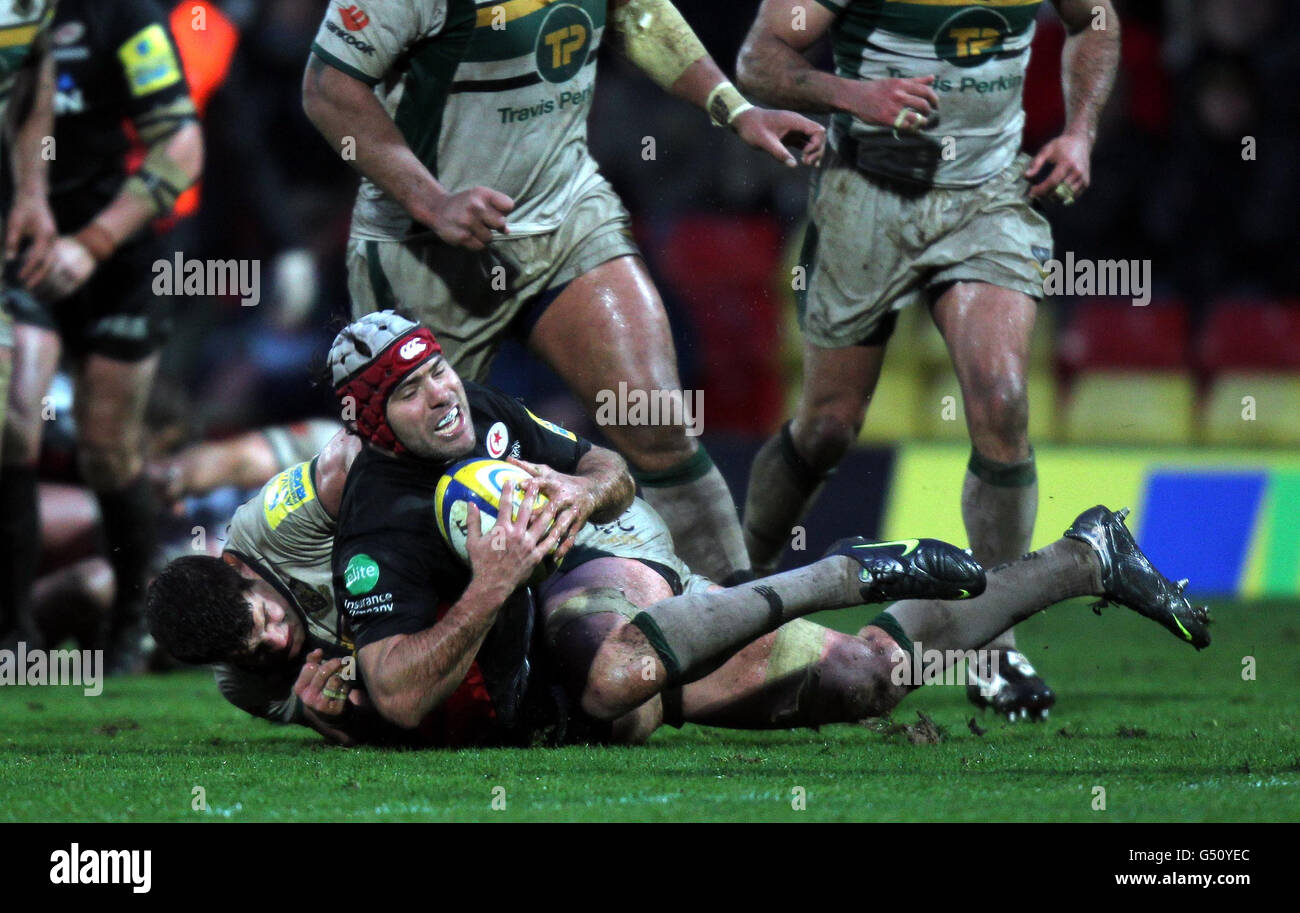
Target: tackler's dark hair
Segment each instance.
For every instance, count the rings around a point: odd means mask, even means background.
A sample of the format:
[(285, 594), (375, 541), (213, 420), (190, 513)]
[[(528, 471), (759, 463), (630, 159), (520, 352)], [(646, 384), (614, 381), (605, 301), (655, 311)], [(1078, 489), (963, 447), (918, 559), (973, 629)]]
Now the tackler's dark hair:
[(253, 632), (253, 620), (247, 598), (253, 582), (239, 574), (236, 569), (219, 558), (204, 555), (183, 556), (168, 564), (149, 587), (146, 599), (146, 620), (151, 634), (161, 647), (182, 663), (204, 664), (229, 660), (244, 648)]

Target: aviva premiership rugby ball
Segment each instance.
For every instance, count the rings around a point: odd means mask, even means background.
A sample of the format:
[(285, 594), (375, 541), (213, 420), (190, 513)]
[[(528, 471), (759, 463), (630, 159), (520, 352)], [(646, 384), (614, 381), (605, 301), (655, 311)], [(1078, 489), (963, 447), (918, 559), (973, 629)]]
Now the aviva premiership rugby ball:
[[(451, 466), (438, 482), (435, 492), (436, 519), (442, 537), (463, 562), (470, 563), (466, 546), (468, 534), (468, 507), (472, 502), (480, 511), (480, 530), (486, 535), (496, 523), (502, 488), (508, 480), (514, 483), (512, 516), (516, 516), (523, 501), (523, 486), (531, 477), (525, 470), (504, 461), (485, 458), (476, 458), (459, 462)], [(548, 501), (544, 495), (538, 494), (534, 501), (534, 510)]]

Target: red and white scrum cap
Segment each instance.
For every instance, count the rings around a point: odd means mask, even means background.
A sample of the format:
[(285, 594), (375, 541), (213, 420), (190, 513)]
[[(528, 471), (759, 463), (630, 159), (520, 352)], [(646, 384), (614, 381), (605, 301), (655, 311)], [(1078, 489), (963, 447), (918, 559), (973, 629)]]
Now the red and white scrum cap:
[(361, 437), (383, 448), (399, 453), (406, 450), (386, 421), (386, 405), (391, 392), (409, 374), (441, 351), (441, 345), (428, 329), (391, 311), (387, 310), (368, 314), (344, 328), (336, 337), (329, 352), (328, 361), (335, 392), (346, 410), (350, 405), (355, 415), (356, 431)]

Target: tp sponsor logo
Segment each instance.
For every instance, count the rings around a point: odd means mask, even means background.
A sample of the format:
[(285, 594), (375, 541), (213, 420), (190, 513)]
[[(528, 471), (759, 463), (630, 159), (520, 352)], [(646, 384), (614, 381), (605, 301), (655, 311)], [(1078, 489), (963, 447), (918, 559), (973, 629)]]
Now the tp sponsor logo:
[(591, 50), (594, 25), (590, 16), (583, 8), (571, 3), (559, 3), (551, 5), (540, 27), (535, 52), (535, 61), (538, 72), (545, 81), (551, 83), (564, 83), (576, 76), (586, 63)]

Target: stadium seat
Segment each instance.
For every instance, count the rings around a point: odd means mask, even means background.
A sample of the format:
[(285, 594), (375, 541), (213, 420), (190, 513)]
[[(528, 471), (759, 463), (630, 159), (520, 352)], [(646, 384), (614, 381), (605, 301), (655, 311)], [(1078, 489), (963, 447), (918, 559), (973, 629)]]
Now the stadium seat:
[(1061, 335), (1058, 350), (1061, 368), (1068, 374), (1089, 370), (1181, 370), (1188, 365), (1188, 317), (1186, 307), (1180, 302), (1153, 302), (1146, 306), (1135, 306), (1127, 299), (1103, 299), (1086, 303), (1077, 308), (1072, 319)]
[(1300, 447), (1300, 374), (1274, 374), (1226, 372), (1216, 377), (1207, 396), (1202, 421), (1203, 439), (1205, 443), (1217, 445)]
[(891, 351), (867, 413), (867, 417), (857, 441), (862, 444), (889, 443), (914, 439), (920, 432), (918, 404), (921, 375), (913, 364), (896, 360)]
[(1030, 364), (1032, 372), (1050, 371), (1054, 364), (1054, 352), (1059, 321), (1054, 302), (1045, 300), (1038, 305), (1033, 333), (1030, 344)]
[(919, 364), (930, 372), (949, 369), (950, 357), (945, 340), (934, 324), (928, 308), (922, 305), (914, 305), (906, 308), (901, 312), (898, 330), (895, 335), (899, 344), (906, 338), (914, 351)]
[(1300, 301), (1282, 302), (1262, 302), (1237, 299), (1219, 302), (1212, 309), (1196, 346), (1198, 363), (1202, 370), (1211, 374), (1226, 371), (1242, 372), (1281, 371), (1300, 372)]
[(681, 218), (672, 226), (658, 262), (678, 299), (687, 305), (701, 345), (702, 387), (709, 392), (705, 420), (708, 429), (753, 434), (768, 434), (780, 424), (783, 383), (780, 361), (780, 314), (776, 286), (782, 240), (779, 224), (771, 216), (725, 217), (714, 215), (694, 215)]
[(964, 407), (960, 388), (955, 372), (949, 367), (945, 370), (933, 373), (922, 388), (916, 404), (916, 409), (919, 431), (923, 437), (931, 440), (959, 442), (969, 440)]
[(1034, 365), (1030, 370), (1028, 381), (1030, 404), (1029, 425), (1028, 434), (1031, 442), (1044, 442), (1058, 440), (1058, 396), (1057, 381), (1049, 365), (1041, 366)]
[[(894, 337), (893, 348), (902, 348), (905, 342), (913, 351), (920, 364), (928, 370), (941, 371), (949, 368), (951, 360), (947, 344), (935, 325), (928, 308), (924, 306), (910, 306), (900, 311), (899, 323)], [(1052, 304), (1045, 302), (1039, 305), (1030, 346), (1030, 363), (1036, 368), (1040, 367), (1047, 368), (1052, 365), (1056, 322)]]
[(1190, 444), (1193, 439), (1195, 386), (1190, 374), (1177, 372), (1104, 372), (1085, 373), (1075, 379), (1064, 415), (1063, 440), (1076, 444)]
[[(949, 367), (946, 371), (935, 373), (925, 385), (919, 397), (917, 409), (918, 432), (927, 439), (957, 442), (966, 442), (969, 436), (960, 389), (955, 372)], [(1029, 438), (1034, 442), (1057, 440), (1057, 387), (1055, 378), (1050, 370), (1031, 368), (1028, 380), (1030, 401)], [(954, 397), (951, 402), (944, 400), (949, 396)]]
[[(790, 283), (778, 282), (776, 299), (781, 315), (781, 346), (780, 363), (788, 383), (797, 384), (801, 375), (803, 338), (799, 328), (796, 295)], [(794, 276), (793, 270), (799, 265), (799, 258), (807, 228), (807, 221), (801, 221), (785, 239), (780, 253), (777, 277)]]

